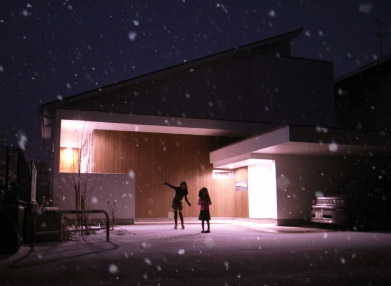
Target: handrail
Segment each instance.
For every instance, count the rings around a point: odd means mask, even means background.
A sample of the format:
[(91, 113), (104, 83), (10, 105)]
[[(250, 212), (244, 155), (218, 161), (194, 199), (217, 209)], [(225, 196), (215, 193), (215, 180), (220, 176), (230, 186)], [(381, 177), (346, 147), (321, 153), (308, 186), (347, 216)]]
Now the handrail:
[[(109, 217), (108, 213), (104, 210), (99, 210), (95, 209), (91, 210), (57, 210), (53, 209), (47, 210), (42, 209), (39, 214), (46, 213), (54, 213), (69, 214), (73, 214), (94, 213), (103, 213), (106, 217), (106, 241), (109, 242)], [(60, 233), (67, 232), (88, 231), (85, 229), (81, 229), (79, 230), (69, 230), (49, 231), (43, 231), (37, 232), (37, 234), (48, 233)], [(35, 222), (36, 216), (33, 223), (32, 244), (33, 247), (34, 245), (34, 238), (36, 233), (35, 230)]]

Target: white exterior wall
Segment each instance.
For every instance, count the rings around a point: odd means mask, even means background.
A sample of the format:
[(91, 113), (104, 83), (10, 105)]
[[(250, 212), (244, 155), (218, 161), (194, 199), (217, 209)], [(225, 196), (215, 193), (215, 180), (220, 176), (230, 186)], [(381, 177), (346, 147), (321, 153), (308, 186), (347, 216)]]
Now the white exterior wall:
[[(133, 177), (128, 174), (103, 174), (83, 173), (81, 175), (83, 182), (88, 181), (87, 185), (88, 193), (87, 197), (88, 209), (102, 209), (108, 212), (107, 201), (113, 202), (117, 200), (117, 206), (118, 210), (115, 215), (115, 221), (119, 224), (133, 224), (135, 217), (135, 181)], [(77, 174), (69, 173), (59, 173), (59, 165), (61, 130), (61, 119), (68, 119), (83, 120), (83, 114), (79, 111), (72, 111), (65, 116), (61, 111), (57, 111), (56, 116), (56, 128), (54, 134), (53, 173), (52, 191), (53, 205), (62, 209), (75, 209), (74, 179)], [(83, 134), (83, 138), (87, 138), (93, 131), (89, 129)], [(102, 218), (103, 215), (90, 215), (89, 218)], [(102, 112), (102, 118), (106, 115)], [(69, 146), (71, 147), (81, 147), (80, 146)]]
[[(117, 211), (115, 214), (115, 221), (119, 224), (133, 224), (135, 216), (135, 180), (127, 174), (90, 174), (81, 174), (82, 180), (82, 186), (86, 181), (87, 189), (88, 209), (102, 209), (106, 211), (110, 214), (107, 205), (108, 200), (112, 203), (116, 201)], [(74, 193), (74, 178), (78, 174), (64, 173), (56, 173), (54, 181), (54, 193), (53, 202), (55, 206), (61, 209), (74, 209), (74, 202), (75, 198)], [(104, 218), (104, 215), (90, 215), (89, 218)]]

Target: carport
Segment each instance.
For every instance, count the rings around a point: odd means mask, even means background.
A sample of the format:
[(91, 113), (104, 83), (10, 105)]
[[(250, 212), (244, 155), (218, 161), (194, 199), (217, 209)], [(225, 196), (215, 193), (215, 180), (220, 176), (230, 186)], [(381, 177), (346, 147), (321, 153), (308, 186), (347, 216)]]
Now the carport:
[(367, 175), (377, 176), (377, 172), (390, 168), (384, 157), (388, 155), (390, 150), (389, 143), (391, 138), (384, 133), (374, 132), (369, 132), (310, 126), (296, 126), (288, 125), (276, 129), (227, 146), (210, 153), (210, 161), (215, 169), (222, 169), (235, 170), (239, 168), (247, 168), (247, 181), (236, 184), (247, 185), (249, 217), (261, 219), (274, 219), (278, 225), (285, 225), (296, 224), (308, 220), (312, 200), (318, 195), (337, 193), (346, 178)]

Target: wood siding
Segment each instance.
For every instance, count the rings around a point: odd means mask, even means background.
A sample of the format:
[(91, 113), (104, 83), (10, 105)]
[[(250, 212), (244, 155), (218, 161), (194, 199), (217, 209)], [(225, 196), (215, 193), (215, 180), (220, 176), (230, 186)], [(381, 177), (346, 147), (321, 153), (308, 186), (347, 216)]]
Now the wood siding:
[(71, 148), (61, 147), (60, 150), (59, 171), (61, 173), (77, 173), (79, 172), (80, 164), (79, 159), (80, 161), (80, 149), (78, 148)]
[(184, 216), (198, 216), (199, 212), (198, 199), (198, 191), (203, 187), (207, 187), (210, 193), (212, 202), (211, 215), (218, 217), (248, 217), (248, 197), (247, 192), (235, 192), (235, 186), (236, 176), (242, 180), (247, 179), (247, 168), (235, 171), (235, 177), (227, 179), (212, 179), (212, 166), (209, 162), (209, 152), (230, 143), (233, 139), (203, 136), (161, 134), (134, 132), (95, 130), (93, 134), (93, 173), (129, 173), (129, 176), (135, 176), (136, 188), (135, 192), (136, 202), (136, 218), (154, 218), (167, 217), (172, 215), (171, 205), (174, 193), (172, 189), (162, 184), (166, 181), (177, 187), (181, 181), (187, 181), (189, 193), (188, 198), (193, 206), (189, 207), (184, 203)]
[[(248, 191), (237, 191), (235, 195), (236, 199), (236, 208), (235, 217), (249, 217), (249, 206), (248, 195)], [(235, 182), (242, 181), (248, 181), (248, 168), (247, 166), (235, 170)]]

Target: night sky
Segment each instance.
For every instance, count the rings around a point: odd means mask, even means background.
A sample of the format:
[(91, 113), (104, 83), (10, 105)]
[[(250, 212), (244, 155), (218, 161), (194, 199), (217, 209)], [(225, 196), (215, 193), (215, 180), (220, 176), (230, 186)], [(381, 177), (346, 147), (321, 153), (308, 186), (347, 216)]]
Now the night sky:
[[(296, 56), (333, 61), (336, 78), (382, 57), (376, 32), (384, 32), (383, 55), (391, 55), (391, 0), (362, 1), (344, 0), (311, 1), (301, 0), (279, 1), (252, 0), (222, 1), (199, 0), (109, 1), (67, 1), (18, 0), (0, 2), (0, 83), (1, 105), (0, 137), (24, 148), (28, 159), (41, 159), (43, 146), (40, 130), (39, 105), (191, 60), (301, 28), (305, 29), (303, 35), (293, 42), (292, 53)], [(377, 19), (384, 25), (378, 25)]]

